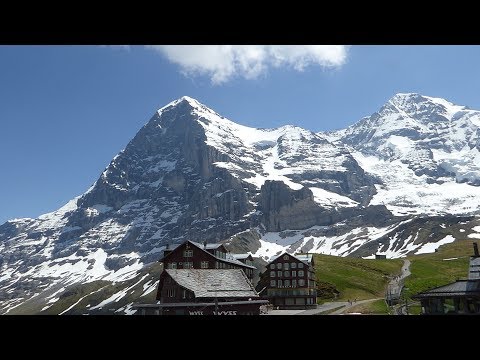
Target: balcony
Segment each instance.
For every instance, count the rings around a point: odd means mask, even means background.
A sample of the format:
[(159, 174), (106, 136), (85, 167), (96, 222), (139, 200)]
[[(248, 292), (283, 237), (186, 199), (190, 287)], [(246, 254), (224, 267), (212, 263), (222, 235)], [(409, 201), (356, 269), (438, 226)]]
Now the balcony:
[(267, 292), (267, 296), (283, 296), (281, 297), (288, 296), (317, 296), (317, 293), (315, 289), (291, 289), (285, 288), (281, 289), (277, 288), (275, 289), (268, 289)]

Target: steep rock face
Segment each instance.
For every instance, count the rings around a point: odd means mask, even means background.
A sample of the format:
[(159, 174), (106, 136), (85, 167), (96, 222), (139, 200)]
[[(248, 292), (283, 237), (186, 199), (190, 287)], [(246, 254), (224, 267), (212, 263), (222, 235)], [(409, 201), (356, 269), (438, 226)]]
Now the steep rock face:
[[(282, 182), (278, 181), (267, 181), (262, 186), (259, 199), (259, 209), (263, 212), (262, 222), (268, 231), (282, 231), (286, 229), (301, 229), (310, 227), (316, 224), (319, 220), (322, 209), (315, 203), (312, 191), (305, 187), (298, 190), (294, 190), (290, 188)], [(322, 223), (331, 223), (330, 219), (324, 219)]]
[[(41, 311), (53, 311), (60, 298), (70, 298), (73, 293), (98, 300), (91, 307), (93, 313), (120, 299), (131, 299), (130, 286), (137, 293), (153, 289), (152, 280), (144, 281), (146, 265), (158, 260), (165, 245), (187, 239), (210, 242), (225, 241), (234, 249), (252, 252), (256, 257), (266, 260), (282, 251), (310, 251), (342, 256), (371, 256), (376, 250), (396, 257), (422, 250), (425, 242), (441, 243), (452, 238), (412, 237), (408, 225), (416, 216), (477, 215), (480, 208), (480, 152), (480, 113), (439, 99), (413, 94), (397, 94), (377, 113), (344, 130), (333, 133), (316, 133), (293, 126), (285, 126), (275, 129), (254, 129), (234, 123), (191, 98), (183, 97), (158, 110), (126, 147), (113, 159), (90, 189), (58, 210), (34, 219), (14, 219), (0, 226), (0, 313), (15, 310), (28, 299)], [(108, 300), (98, 297), (105, 283), (109, 284)], [(131, 303), (122, 302), (121, 312), (129, 313)], [(126, 285), (116, 293), (112, 292), (119, 281)], [(72, 293), (71, 287), (80, 283), (81, 290)], [(74, 299), (81, 306), (87, 306), (80, 297)], [(452, 218), (447, 225), (454, 228), (456, 219)], [(471, 229), (478, 225), (471, 219)]]

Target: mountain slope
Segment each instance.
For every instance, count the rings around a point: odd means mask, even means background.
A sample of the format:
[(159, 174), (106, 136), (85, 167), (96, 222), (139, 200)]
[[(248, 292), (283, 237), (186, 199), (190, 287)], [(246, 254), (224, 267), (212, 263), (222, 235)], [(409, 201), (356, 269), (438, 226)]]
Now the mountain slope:
[(349, 147), (352, 155), (364, 170), (378, 179), (377, 192), (370, 204), (385, 204), (390, 211), (399, 216), (416, 214), (429, 215), (454, 214), (462, 215), (478, 213), (480, 202), (480, 112), (463, 106), (455, 105), (443, 99), (410, 93), (395, 95), (376, 113), (345, 129), (327, 135), (330, 140)]
[[(293, 126), (285, 126), (275, 129), (254, 129), (234, 123), (189, 97), (180, 98), (158, 110), (122, 151), (113, 159), (90, 189), (58, 210), (35, 219), (14, 219), (0, 226), (0, 313), (12, 313), (27, 308), (45, 312), (92, 313), (116, 307), (119, 312), (130, 313), (132, 295), (153, 287), (150, 270), (166, 245), (187, 239), (212, 242), (225, 241), (233, 249), (250, 252), (260, 258), (267, 259), (280, 251), (306, 251), (336, 255), (369, 257), (378, 252), (398, 257), (426, 249), (432, 251), (441, 244), (465, 234), (475, 236), (477, 205), (478, 137), (479, 113), (438, 99), (412, 94), (397, 94), (377, 113), (342, 131), (318, 134)], [(438, 214), (453, 214), (465, 217), (437, 218), (427, 218)], [(426, 228), (437, 229), (434, 237), (427, 234)]]
[[(277, 229), (300, 228), (321, 222), (324, 226), (353, 215), (352, 209), (368, 202), (375, 190), (372, 182), (346, 150), (309, 131), (289, 126), (276, 129), (252, 129), (231, 122), (191, 98), (183, 97), (158, 110), (150, 120), (111, 162), (92, 187), (59, 210), (35, 219), (15, 219), (0, 226), (1, 306), (5, 311), (37, 294), (50, 294), (45, 300), (46, 306), (67, 288), (77, 283), (87, 283), (100, 280), (113, 282), (126, 281), (135, 277), (143, 266), (157, 260), (166, 244), (186, 239), (218, 241), (265, 223), (267, 228)], [(300, 211), (298, 219), (282, 215), (293, 207)], [(314, 214), (300, 222), (302, 210)], [(300, 205), (296, 201), (299, 196), (303, 199)], [(262, 212), (262, 205), (269, 210)]]

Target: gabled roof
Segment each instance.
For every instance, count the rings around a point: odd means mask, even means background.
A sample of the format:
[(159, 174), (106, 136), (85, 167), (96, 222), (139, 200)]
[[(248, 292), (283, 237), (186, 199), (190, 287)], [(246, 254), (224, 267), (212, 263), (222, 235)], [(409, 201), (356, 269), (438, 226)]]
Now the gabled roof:
[(171, 252), (166, 255), (161, 259), (162, 261), (169, 256), (173, 251), (173, 250), (186, 243), (187, 242), (191, 244), (201, 250), (207, 253), (211, 256), (220, 261), (229, 263), (248, 268), (255, 269), (255, 267), (253, 266), (247, 265), (244, 263), (236, 259), (228, 252), (226, 254), (226, 258), (221, 258), (207, 251), (207, 249), (216, 249), (220, 247), (225, 246), (224, 245), (220, 243), (210, 244), (207, 243), (206, 249), (204, 245), (205, 244), (200, 244), (200, 243), (188, 240), (182, 244), (178, 244), (174, 249), (173, 247), (172, 252)]
[(244, 254), (232, 254), (234, 253), (230, 254), (236, 259), (239, 260), (244, 259), (248, 259), (246, 258), (252, 257), (251, 254), (246, 253)]
[(234, 254), (228, 253), (227, 253), (225, 259), (221, 258), (216, 258), (219, 259), (221, 261), (223, 261), (241, 266), (246, 267), (253, 269), (255, 269), (255, 267), (244, 263), (235, 258)]
[(294, 255), (287, 252), (284, 252), (279, 255), (271, 259), (271, 260), (268, 264), (272, 263), (272, 262), (281, 257), (285, 255), (287, 255), (296, 259), (297, 260), (302, 262), (308, 266), (310, 266), (312, 261), (313, 255), (311, 254), (302, 254)]
[(480, 281), (476, 280), (456, 280), (458, 281), (449, 284), (432, 289), (416, 294), (411, 298), (424, 298), (435, 297), (452, 296), (456, 296), (475, 295), (480, 296)]
[(225, 246), (221, 243), (211, 243), (203, 244), (196, 242), (192, 241), (188, 241), (191, 243), (203, 249), (208, 249), (206, 250), (212, 249), (216, 249), (222, 246)]
[(293, 257), (295, 257), (300, 260), (306, 263), (311, 264), (313, 257), (313, 255), (311, 254), (298, 254)]
[(166, 269), (167, 274), (171, 276), (176, 283), (184, 288), (194, 292), (196, 298), (212, 298), (239, 297), (258, 298), (258, 295), (253, 286), (245, 275), (241, 269)]

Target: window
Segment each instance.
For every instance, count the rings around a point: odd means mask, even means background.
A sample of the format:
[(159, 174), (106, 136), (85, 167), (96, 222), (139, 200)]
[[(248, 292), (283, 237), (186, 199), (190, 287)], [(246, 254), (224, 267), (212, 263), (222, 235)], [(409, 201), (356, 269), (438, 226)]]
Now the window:
[(284, 281), (285, 287), (290, 287), (290, 280), (286, 280)]
[(282, 269), (282, 263), (277, 263), (277, 269)]
[(201, 268), (204, 269), (208, 269), (209, 267), (209, 262), (207, 261), (202, 261), (201, 264)]
[(293, 280), (292, 281), (292, 287), (295, 287), (293, 288), (297, 287), (297, 280), (295, 279)]
[(175, 297), (175, 290), (174, 288), (170, 288), (169, 290), (168, 288), (167, 295), (169, 297)]
[(184, 257), (193, 257), (193, 250), (185, 250), (183, 253)]
[(273, 264), (270, 264), (270, 269), (275, 269), (275, 264), (271, 263)]
[(299, 287), (304, 287), (305, 285), (305, 281), (303, 279), (299, 279), (298, 282)]
[(297, 266), (298, 265), (294, 262), (293, 261), (290, 265), (291, 269), (295, 269)]
[(290, 276), (295, 277), (297, 276), (297, 272), (295, 271), (290, 272), (293, 274)]
[(284, 277), (290, 277), (290, 272), (288, 271), (284, 271)]
[(276, 287), (276, 280), (271, 280), (270, 283), (271, 288), (272, 287)]
[(289, 258), (288, 254), (287, 256), (286, 254), (283, 258), (284, 260), (288, 260)]
[(298, 271), (298, 275), (299, 277), (303, 277), (304, 276), (304, 272), (305, 271), (302, 270)]
[(277, 271), (277, 277), (282, 277), (282, 271)]
[(193, 268), (193, 263), (191, 262), (184, 262), (183, 264), (183, 268), (185, 269), (189, 269)]
[(215, 268), (218, 269), (219, 267), (219, 263), (218, 262), (219, 261), (215, 262)]
[(275, 277), (275, 273), (276, 275), (275, 271), (270, 271), (270, 277)]
[(278, 285), (279, 289), (281, 287), (283, 287), (283, 283), (282, 280), (278, 280)]
[(298, 268), (303, 268), (304, 266), (304, 264), (302, 263), (298, 263)]
[(177, 267), (177, 263), (175, 262), (171, 262), (173, 263), (169, 263), (168, 266), (169, 269), (176, 269)]
[(182, 294), (182, 298), (185, 299), (186, 299), (186, 291), (187, 290), (183, 289)]
[(283, 266), (284, 271), (285, 270), (289, 270), (289, 263), (284, 263)]

